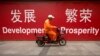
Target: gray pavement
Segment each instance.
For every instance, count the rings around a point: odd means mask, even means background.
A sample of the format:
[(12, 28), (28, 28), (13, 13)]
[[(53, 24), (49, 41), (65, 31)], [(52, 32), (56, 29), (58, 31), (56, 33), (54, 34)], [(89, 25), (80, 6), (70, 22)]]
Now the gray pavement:
[(100, 56), (100, 41), (68, 41), (66, 46), (60, 46), (56, 44), (47, 44), (43, 47), (38, 47), (36, 43), (34, 42), (36, 41), (0, 41), (0, 56)]

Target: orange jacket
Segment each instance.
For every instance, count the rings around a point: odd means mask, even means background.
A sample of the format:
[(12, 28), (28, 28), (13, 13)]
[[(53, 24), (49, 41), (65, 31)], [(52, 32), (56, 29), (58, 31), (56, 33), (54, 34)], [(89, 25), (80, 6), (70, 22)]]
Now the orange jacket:
[(57, 27), (52, 25), (50, 20), (48, 19), (46, 19), (44, 23), (44, 27), (45, 33), (49, 33), (47, 32), (52, 31), (54, 30), (52, 29)]

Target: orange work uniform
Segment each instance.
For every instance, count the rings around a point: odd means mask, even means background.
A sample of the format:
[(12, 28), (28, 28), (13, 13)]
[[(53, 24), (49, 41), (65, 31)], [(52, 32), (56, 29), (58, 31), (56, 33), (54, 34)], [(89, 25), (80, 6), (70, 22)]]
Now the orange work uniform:
[(57, 35), (55, 31), (54, 32), (54, 28), (56, 28), (56, 26), (51, 25), (51, 21), (48, 19), (46, 19), (44, 23), (44, 29), (46, 34), (48, 34), (51, 39), (51, 40), (56, 41), (56, 37), (57, 39), (56, 35)]

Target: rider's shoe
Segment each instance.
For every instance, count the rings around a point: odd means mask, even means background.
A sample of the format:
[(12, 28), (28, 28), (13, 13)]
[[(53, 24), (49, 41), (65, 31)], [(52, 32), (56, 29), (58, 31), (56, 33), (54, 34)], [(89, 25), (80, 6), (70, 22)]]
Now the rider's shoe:
[(57, 44), (59, 42), (55, 41), (51, 41), (51, 43)]

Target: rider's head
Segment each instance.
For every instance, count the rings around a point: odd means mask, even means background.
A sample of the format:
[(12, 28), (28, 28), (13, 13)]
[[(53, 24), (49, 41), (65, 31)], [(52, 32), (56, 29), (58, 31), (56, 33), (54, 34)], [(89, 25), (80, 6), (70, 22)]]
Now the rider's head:
[(51, 20), (55, 18), (53, 15), (48, 15), (48, 19)]

